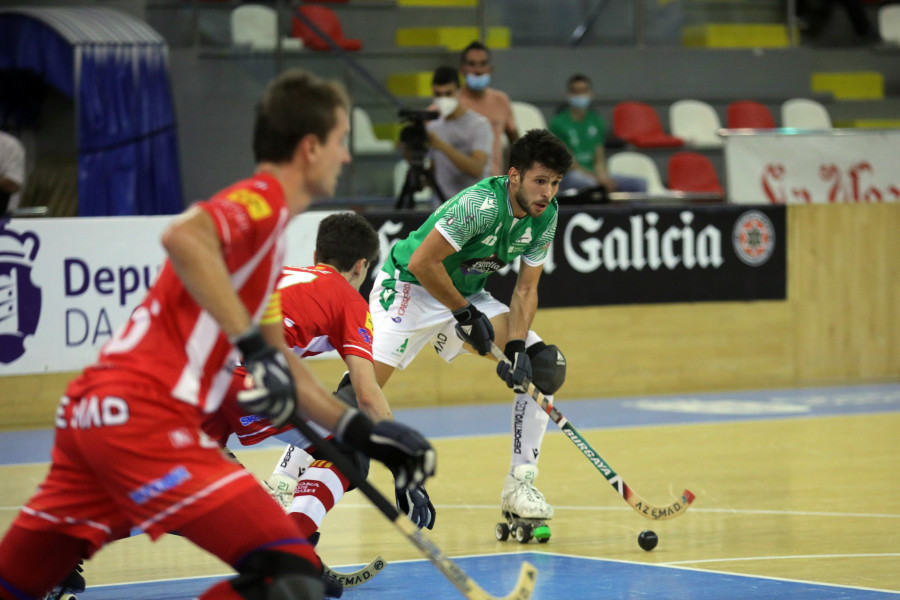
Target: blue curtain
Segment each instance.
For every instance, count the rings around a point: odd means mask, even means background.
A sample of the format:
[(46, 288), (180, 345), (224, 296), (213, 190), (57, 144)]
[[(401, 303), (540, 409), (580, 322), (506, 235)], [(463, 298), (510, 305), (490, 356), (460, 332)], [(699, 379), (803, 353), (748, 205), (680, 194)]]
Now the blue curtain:
[(174, 113), (169, 89), (164, 47), (158, 46), (99, 46), (81, 48), (75, 59), (80, 60), (79, 121), (79, 214), (83, 216), (172, 214), (183, 210)]
[(0, 14), (0, 68), (31, 69), (43, 74), (49, 82), (74, 99), (77, 114), (79, 216), (145, 215), (172, 214), (183, 211), (176, 125), (168, 77), (165, 46), (160, 44), (81, 44), (73, 48), (44, 23), (18, 15)]

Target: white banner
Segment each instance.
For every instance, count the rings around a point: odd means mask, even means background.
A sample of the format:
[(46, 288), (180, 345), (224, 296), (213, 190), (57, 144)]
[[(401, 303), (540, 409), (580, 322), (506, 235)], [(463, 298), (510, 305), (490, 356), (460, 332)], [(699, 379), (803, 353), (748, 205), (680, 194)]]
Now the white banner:
[(726, 138), (725, 157), (729, 202), (752, 204), (770, 203), (779, 204), (882, 202), (900, 200), (900, 130), (837, 130), (790, 132), (784, 130), (737, 133), (733, 130)]
[[(159, 236), (173, 217), (18, 219), (0, 221), (0, 376), (7, 375), (79, 370), (95, 360), (100, 348), (140, 302), (156, 276), (164, 257)], [(312, 264), (318, 223), (330, 212), (317, 211), (301, 214), (288, 227), (287, 264), (304, 265)]]

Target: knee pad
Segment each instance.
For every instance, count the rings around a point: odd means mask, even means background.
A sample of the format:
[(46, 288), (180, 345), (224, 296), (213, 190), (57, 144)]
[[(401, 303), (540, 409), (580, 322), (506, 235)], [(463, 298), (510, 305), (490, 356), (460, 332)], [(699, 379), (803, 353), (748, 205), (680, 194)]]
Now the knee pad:
[(324, 595), (324, 584), (316, 568), (312, 563), (297, 555), (282, 551), (265, 550), (252, 552), (238, 567), (239, 576), (228, 581), (231, 586), (245, 600), (318, 600)]
[(350, 378), (349, 371), (344, 373), (341, 380), (338, 385), (334, 395), (343, 402), (354, 408), (358, 408), (358, 402)]
[[(370, 461), (369, 457), (332, 438), (331, 443), (356, 466), (364, 478), (368, 476)], [(349, 372), (345, 372), (334, 394), (337, 397), (343, 402), (354, 408), (358, 408), (356, 396), (350, 380)], [(323, 456), (317, 448), (312, 454), (316, 459), (328, 461), (327, 457)], [(351, 483), (348, 491), (355, 489), (355, 486)]]
[(319, 578), (315, 578), (304, 575), (290, 575), (290, 576), (279, 578), (272, 581), (269, 585), (267, 600), (318, 600), (324, 596), (325, 592), (325, 586), (323, 581)]
[(554, 394), (563, 385), (566, 375), (566, 359), (560, 350), (554, 345), (547, 345), (540, 340), (526, 350), (531, 362), (533, 376), (532, 379), (535, 386), (546, 395)]

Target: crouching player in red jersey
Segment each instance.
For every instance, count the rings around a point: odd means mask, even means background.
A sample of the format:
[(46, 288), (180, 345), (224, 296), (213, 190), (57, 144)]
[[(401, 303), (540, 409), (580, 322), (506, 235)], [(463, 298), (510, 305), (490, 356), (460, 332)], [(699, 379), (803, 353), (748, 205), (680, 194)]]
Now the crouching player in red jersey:
[(204, 416), (217, 411), (233, 376), (224, 366), (241, 357), (255, 386), (238, 397), (245, 409), (281, 425), (297, 409), (345, 443), (390, 466), (400, 485), (415, 487), (434, 472), (434, 450), (418, 433), (392, 421), (374, 422), (331, 396), (284, 344), (279, 294), (276, 289), (283, 263), (286, 225), (315, 198), (332, 196), (342, 165), (351, 159), (343, 141), (349, 127), (347, 96), (341, 87), (301, 71), (287, 71), (270, 83), (257, 108), (253, 144), (258, 166), (255, 175), (190, 208), (166, 229), (161, 239), (168, 255), (157, 279), (130, 319), (102, 349), (98, 360), (68, 386), (57, 413), (56, 434), (49, 474), (0, 541), (0, 599), (40, 599), (82, 560), (135, 527), (155, 538), (174, 530), (235, 568), (239, 575), (210, 587), (201, 600), (310, 600), (322, 597), (321, 562), (300, 530), (246, 470), (226, 458), (216, 443), (200, 430)]
[[(338, 387), (338, 396), (376, 421), (392, 418), (390, 407), (375, 377), (372, 349), (373, 333), (368, 303), (358, 292), (378, 254), (379, 244), (377, 233), (365, 217), (348, 212), (329, 215), (319, 224), (313, 267), (286, 267), (278, 286), (282, 303), (284, 336), (288, 347), (300, 358), (336, 350), (349, 368)], [(246, 413), (236, 399), (244, 384), (245, 368), (237, 367), (221, 410), (206, 419), (203, 430), (224, 447), (232, 432), (245, 447), (271, 437), (285, 441), (288, 445), (266, 484), (271, 493), (295, 520), (305, 536), (312, 536), (318, 529), (325, 515), (351, 487), (347, 478), (328, 461), (316, 460), (317, 451), (305, 437), (289, 425), (276, 427), (268, 419)], [(436, 515), (424, 485), (413, 488), (396, 487), (397, 507), (419, 527), (433, 528)], [(340, 447), (365, 475), (368, 470), (368, 458), (339, 442)], [(313, 427), (324, 437), (330, 437), (329, 433), (313, 423)]]

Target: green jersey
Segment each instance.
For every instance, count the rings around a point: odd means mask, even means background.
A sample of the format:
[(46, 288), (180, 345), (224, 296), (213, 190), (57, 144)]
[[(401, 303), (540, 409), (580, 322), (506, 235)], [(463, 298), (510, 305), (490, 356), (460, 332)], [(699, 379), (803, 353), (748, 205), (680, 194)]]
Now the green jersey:
[(551, 121), (549, 130), (562, 140), (572, 153), (576, 162), (587, 171), (593, 172), (596, 148), (604, 144), (606, 133), (606, 126), (602, 118), (595, 112), (587, 111), (582, 121), (573, 120), (570, 109), (565, 109), (556, 115)]
[[(514, 217), (508, 193), (508, 176), (497, 176), (488, 178), (464, 190), (443, 204), (431, 215), (422, 226), (394, 245), (382, 268), (395, 281), (419, 283), (408, 269), (410, 257), (432, 229), (437, 229), (457, 251), (442, 261), (456, 289), (465, 297), (482, 290), (489, 275), (505, 266), (521, 255), (526, 264), (537, 266), (544, 262), (555, 233), (558, 214), (558, 205), (555, 197), (538, 218), (527, 216), (520, 219)], [(385, 280), (385, 287), (392, 288), (392, 282)]]

